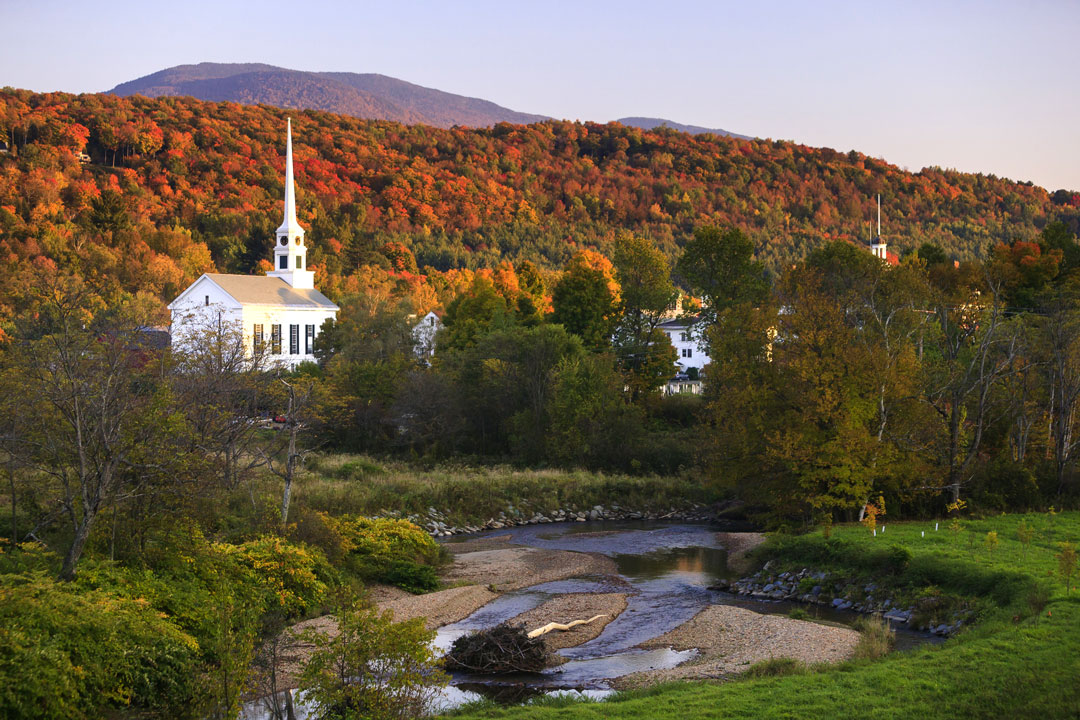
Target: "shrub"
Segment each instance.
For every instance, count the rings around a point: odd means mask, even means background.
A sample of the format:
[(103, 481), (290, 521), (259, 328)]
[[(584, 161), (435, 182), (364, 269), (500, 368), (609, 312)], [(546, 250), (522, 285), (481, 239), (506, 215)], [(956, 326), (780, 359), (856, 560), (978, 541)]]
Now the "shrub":
[(332, 637), (317, 631), (306, 633), (302, 638), (316, 647), (301, 674), (300, 687), (315, 704), (314, 718), (362, 718), (380, 720), (414, 718), (426, 715), (438, 689), (446, 683), (447, 677), (438, 670), (431, 643), (435, 632), (425, 630), (423, 617), (395, 624), (390, 613), (379, 614), (373, 608), (357, 608), (352, 597), (341, 597), (335, 608), (340, 633)]
[(427, 564), (437, 564), (442, 558), (442, 548), (422, 529), (408, 521), (395, 519), (372, 519), (355, 516), (332, 517), (323, 515), (327, 525), (341, 537), (341, 546), (347, 554), (368, 557), (380, 562), (391, 562), (395, 560), (410, 560)]
[(439, 584), (438, 577), (434, 568), (409, 561), (395, 561), (382, 573), (379, 579), (415, 594), (419, 594), (437, 589)]
[(68, 583), (60, 583), (41, 574), (4, 576), (0, 581), (0, 716), (7, 718), (96, 718), (110, 715), (113, 709), (130, 706), (148, 711), (191, 707), (198, 694), (199, 644), (143, 600), (128, 599), (98, 590), (87, 591)]
[(268, 595), (267, 609), (278, 609), (288, 617), (299, 616), (319, 606), (323, 600), (328, 586), (334, 583), (333, 572), (321, 551), (291, 543), (278, 536), (265, 536), (239, 545), (219, 544), (217, 548), (232, 558), (242, 567), (248, 570), (254, 580), (263, 585)]
[(394, 584), (416, 594), (435, 589), (439, 583), (433, 566), (443, 563), (446, 551), (419, 527), (407, 521), (391, 519), (372, 519), (352, 516), (332, 517), (323, 514), (324, 521), (337, 535), (341, 549), (345, 554), (347, 567), (361, 578)]

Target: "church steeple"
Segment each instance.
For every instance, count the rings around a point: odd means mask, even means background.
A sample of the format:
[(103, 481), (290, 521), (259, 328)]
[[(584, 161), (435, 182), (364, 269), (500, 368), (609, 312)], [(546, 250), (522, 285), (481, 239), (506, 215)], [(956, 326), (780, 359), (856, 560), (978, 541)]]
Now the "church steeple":
[(873, 255), (884, 261), (887, 261), (887, 246), (885, 241), (881, 235), (881, 204), (880, 193), (877, 197), (877, 237), (872, 240), (871, 245), (871, 251)]
[(277, 230), (273, 261), (273, 270), (267, 275), (281, 278), (295, 288), (302, 289), (313, 289), (314, 274), (307, 269), (304, 230), (297, 220), (296, 216), (291, 134), (291, 117), (287, 125), (287, 139), (285, 177), (284, 220)]

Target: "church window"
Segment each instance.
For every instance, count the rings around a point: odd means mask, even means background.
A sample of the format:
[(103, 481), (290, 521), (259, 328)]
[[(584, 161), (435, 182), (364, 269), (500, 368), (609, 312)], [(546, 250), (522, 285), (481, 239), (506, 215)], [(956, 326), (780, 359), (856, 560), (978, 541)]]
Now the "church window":
[(299, 355), (299, 325), (293, 324), (290, 325), (289, 348), (289, 354), (294, 355)]
[(273, 324), (271, 327), (271, 353), (277, 355), (281, 354), (282, 348), (282, 332), (280, 324)]
[(287, 237), (283, 236), (279, 238), (279, 244), (284, 247), (287, 243)]
[(262, 352), (264, 348), (263, 344), (264, 342), (264, 333), (262, 324), (255, 324), (253, 332), (253, 349), (256, 355)]
[(286, 255), (281, 255), (279, 261), (279, 269), (284, 270), (288, 269), (288, 259)]
[(313, 344), (315, 336), (315, 325), (311, 324), (305, 325), (305, 352), (309, 355), (313, 353)]
[(297, 255), (295, 258), (295, 269), (299, 270), (303, 269), (302, 266), (302, 260), (301, 256)]
[(300, 236), (296, 236), (294, 240), (294, 241), (296, 245), (300, 245), (301, 241), (301, 240)]

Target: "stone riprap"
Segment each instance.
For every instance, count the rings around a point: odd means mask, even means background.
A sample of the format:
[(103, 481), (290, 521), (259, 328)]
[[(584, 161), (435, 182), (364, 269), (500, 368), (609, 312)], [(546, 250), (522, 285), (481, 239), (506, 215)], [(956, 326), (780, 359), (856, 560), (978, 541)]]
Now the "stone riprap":
[[(768, 562), (758, 573), (733, 581), (723, 579), (708, 589), (768, 600), (782, 600), (829, 606), (837, 610), (879, 615), (894, 623), (911, 623), (921, 615), (916, 606), (899, 606), (890, 592), (874, 583), (859, 583), (821, 571), (804, 568), (799, 571), (776, 572), (771, 570), (772, 563)], [(920, 623), (917, 629), (941, 636), (952, 635), (971, 619), (971, 610), (962, 610), (950, 614), (946, 623), (943, 618)]]
[(442, 537), (529, 525), (564, 522), (647, 520), (651, 521), (664, 520), (687, 522), (707, 522), (716, 518), (706, 505), (694, 503), (682, 508), (652, 509), (645, 510), (625, 508), (613, 503), (607, 506), (597, 505), (587, 509), (579, 509), (575, 507), (561, 508), (549, 511), (527, 511), (510, 506), (482, 523), (472, 524), (451, 524), (447, 515), (433, 507), (428, 508), (425, 514), (405, 514), (394, 511), (384, 512), (374, 517), (406, 519), (422, 528), (434, 537)]

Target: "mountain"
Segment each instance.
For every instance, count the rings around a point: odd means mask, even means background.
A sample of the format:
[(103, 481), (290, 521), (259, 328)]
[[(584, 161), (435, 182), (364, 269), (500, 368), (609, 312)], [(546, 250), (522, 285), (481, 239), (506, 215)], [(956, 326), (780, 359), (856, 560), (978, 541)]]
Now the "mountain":
[(651, 130), (660, 127), (666, 127), (693, 135), (706, 134), (712, 134), (750, 140), (751, 136), (743, 135), (722, 129), (716, 129), (678, 123), (667, 119), (642, 117), (625, 117), (617, 120), (621, 124), (646, 130)]
[(513, 111), (486, 100), (467, 97), (424, 87), (379, 74), (298, 71), (264, 64), (235, 64), (201, 63), (176, 66), (115, 86), (109, 93), (122, 96), (141, 95), (152, 98), (164, 96), (189, 96), (213, 102), (230, 101), (248, 105), (263, 104), (289, 109), (311, 109), (368, 119), (388, 120), (408, 124), (424, 124), (439, 127), (463, 126), (483, 127), (502, 122), (526, 124), (549, 119), (544, 116)]

